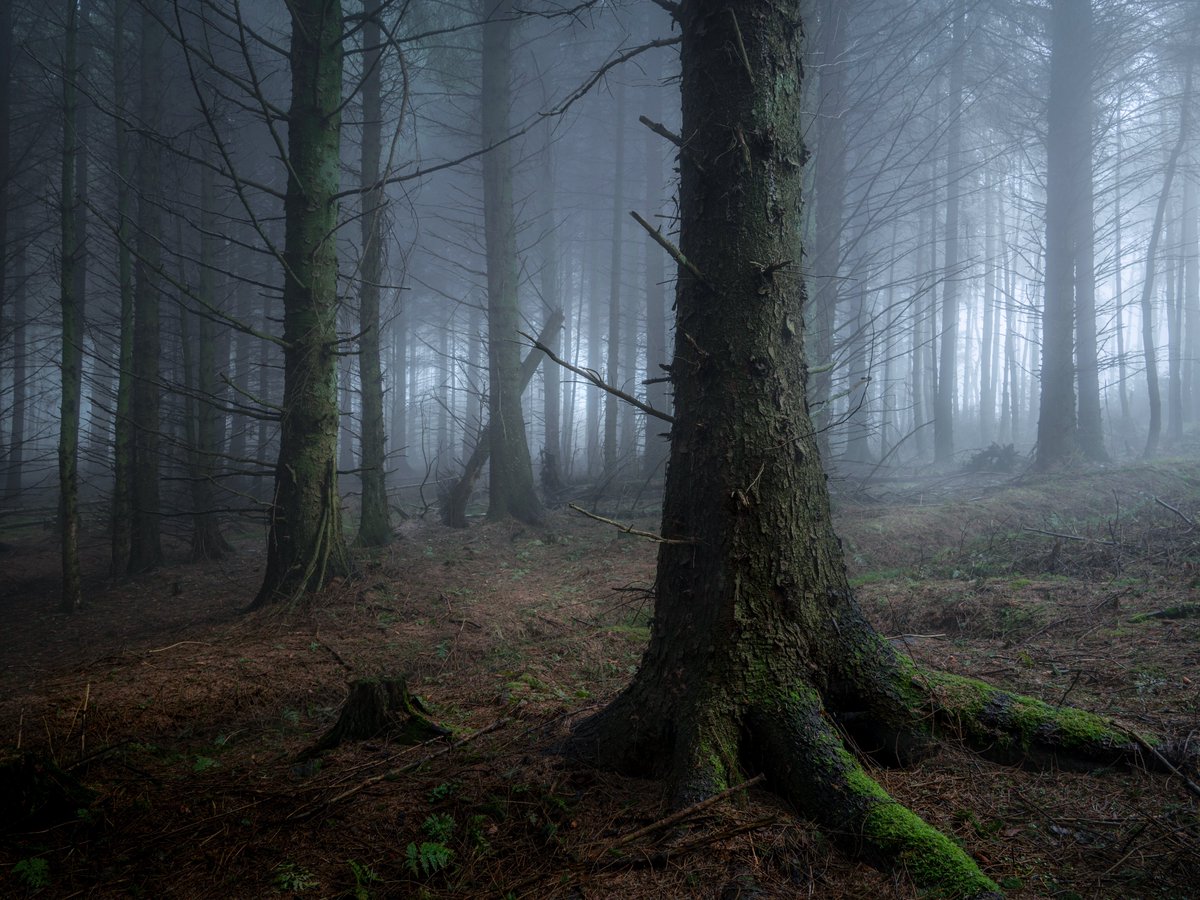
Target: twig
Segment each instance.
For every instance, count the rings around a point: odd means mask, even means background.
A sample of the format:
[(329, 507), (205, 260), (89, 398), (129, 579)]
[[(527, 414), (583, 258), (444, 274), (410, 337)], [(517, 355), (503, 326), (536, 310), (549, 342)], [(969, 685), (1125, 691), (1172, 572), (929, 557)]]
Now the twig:
[(666, 126), (661, 123), (652, 120), (644, 115), (640, 115), (638, 121), (653, 132), (663, 137), (678, 147), (682, 148), (684, 144), (682, 137), (669, 130)]
[(1155, 496), (1153, 499), (1155, 503), (1174, 513), (1191, 528), (1197, 527), (1197, 523), (1187, 516), (1178, 509)]
[(702, 282), (707, 281), (695, 264), (688, 260), (678, 248), (656, 228), (651, 225), (635, 211), (631, 211), (630, 214), (638, 224), (642, 226), (653, 239), (682, 267), (698, 280)]
[(590, 518), (613, 526), (625, 533), (646, 538), (658, 543), (671, 544), (693, 544), (697, 542), (693, 539), (678, 539), (666, 538), (660, 535), (650, 532), (637, 529), (630, 525), (626, 525), (586, 510), (574, 503), (568, 503), (568, 507)]
[(1097, 539), (1081, 536), (1049, 531), (1026, 526), (1023, 530), (1029, 533), (1033, 533), (1073, 541), (1111, 546), (1118, 546), (1115, 542)]
[(596, 386), (618, 398), (634, 406), (646, 414), (670, 423), (674, 423), (674, 417), (655, 408), (639, 400), (635, 397), (605, 382), (595, 370), (578, 367), (566, 361), (560, 357), (544, 343), (524, 332), (517, 332), (523, 337), (530, 341), (532, 346), (539, 350), (560, 366), (583, 377)]
[(765, 775), (759, 774), (737, 785), (674, 813), (653, 823), (622, 836), (608, 846), (604, 852), (609, 853), (648, 834), (670, 827), (718, 803), (736, 793), (750, 788), (764, 780)]
[(1149, 752), (1171, 773), (1179, 778), (1193, 795), (1200, 797), (1200, 786), (1191, 780), (1181, 771), (1162, 755), (1162, 753), (1137, 732), (1115, 722), (1120, 729), (1130, 736), (1142, 747)]
[[(510, 718), (501, 718), (482, 729), (458, 741), (453, 742), (421, 759), (370, 777), (347, 789), (327, 800), (306, 810), (299, 810), (289, 814), (285, 819), (302, 818), (314, 814), (318, 809), (330, 806), (358, 793), (371, 785), (415, 769), (436, 758), (462, 746), (484, 735), (500, 729), (509, 723)], [(440, 736), (426, 743), (441, 740)]]
[(752, 86), (755, 81), (753, 72), (745, 46), (736, 14), (732, 7), (726, 7), (732, 20), (736, 38), (736, 42), (740, 58), (746, 70)]
[(202, 646), (213, 646), (212, 644), (199, 641), (186, 641), (180, 641), (164, 647), (145, 651), (148, 654), (162, 653), (180, 646), (192, 644)]

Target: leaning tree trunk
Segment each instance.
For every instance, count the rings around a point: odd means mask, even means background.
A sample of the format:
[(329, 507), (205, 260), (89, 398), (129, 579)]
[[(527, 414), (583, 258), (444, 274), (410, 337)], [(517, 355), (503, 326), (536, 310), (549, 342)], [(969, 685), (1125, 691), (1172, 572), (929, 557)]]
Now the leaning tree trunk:
[(336, 466), (339, 415), (337, 399), (337, 269), (336, 236), (342, 90), (343, 34), (341, 0), (295, 0), (290, 6), (292, 16), (291, 61), (292, 99), (288, 117), (288, 183), (285, 203), (284, 358), (284, 392), (265, 578), (253, 606), (260, 606), (320, 589), (329, 579), (350, 573), (351, 565), (342, 533)]
[(509, 82), (511, 75), (511, 41), (513, 6), (511, 0), (490, 0), (485, 4), (486, 20), (483, 30), (482, 79), (482, 144), (487, 150), (483, 160), (484, 211), (488, 290), (488, 349), (489, 371), (488, 402), (491, 450), (488, 519), (513, 518), (530, 524), (539, 520), (542, 508), (534, 488), (532, 466), (521, 405), (517, 271), (516, 227), (513, 207), (511, 157), (508, 139)]
[[(1111, 760), (1131, 756), (1133, 742), (1093, 716), (1006, 694), (975, 681), (919, 671), (868, 625), (850, 591), (805, 400), (799, 212), (803, 150), (799, 124), (801, 24), (796, 0), (687, 0), (681, 5), (683, 125), (690, 151), (681, 158), (681, 278), (673, 375), (676, 399), (650, 644), (632, 683), (601, 713), (582, 723), (572, 745), (608, 767), (667, 776), (679, 804), (716, 793), (756, 768), (801, 811), (873, 861), (904, 868), (922, 885), (944, 895), (987, 895), (998, 890), (962, 849), (889, 797), (844, 746), (834, 720), (851, 732), (859, 748), (905, 759), (923, 751), (931, 723), (962, 724), (966, 738), (999, 750), (1056, 752), (1069, 748)], [(744, 137), (743, 153), (728, 153), (730, 133)]]

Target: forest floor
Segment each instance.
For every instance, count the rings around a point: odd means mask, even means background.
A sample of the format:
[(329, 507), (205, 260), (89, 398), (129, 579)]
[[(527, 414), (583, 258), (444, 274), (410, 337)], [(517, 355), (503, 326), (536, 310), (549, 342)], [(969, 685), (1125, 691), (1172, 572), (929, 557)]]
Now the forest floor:
[[(634, 672), (648, 636), (655, 545), (565, 510), (550, 513), (543, 527), (475, 524), (465, 532), (410, 521), (392, 546), (360, 557), (361, 575), (291, 610), (244, 613), (262, 571), (261, 535), (242, 535), (237, 556), (217, 564), (175, 564), (134, 580), (90, 582), (87, 610), (73, 618), (54, 613), (58, 566), (49, 536), (11, 538), (0, 560), (0, 744), (45, 754), (92, 792), (57, 820), (0, 837), (0, 895), (7, 897), (482, 897), (547, 898), (774, 897), (916, 897), (909, 880), (854, 861), (763, 789), (687, 816), (681, 827), (646, 829), (665, 817), (663, 785), (595, 771), (553, 752), (572, 722), (602, 706)], [(962, 476), (851, 493), (843, 484), (836, 519), (859, 598), (877, 626), (924, 664), (980, 677), (1056, 704), (1071, 703), (1112, 716), (1136, 729), (1200, 740), (1200, 618), (1194, 617), (1200, 573), (1200, 463), (1165, 461), (1055, 479)], [(989, 762), (951, 744), (914, 768), (874, 771), (887, 790), (963, 845), (1012, 897), (1200, 897), (1200, 806), (1179, 778), (1136, 771), (1031, 771)], [(400, 674), (452, 737), (410, 747), (376, 740), (341, 745), (318, 761), (295, 761), (335, 720), (350, 678)], [(103, 547), (96, 545), (86, 569), (103, 571)]]

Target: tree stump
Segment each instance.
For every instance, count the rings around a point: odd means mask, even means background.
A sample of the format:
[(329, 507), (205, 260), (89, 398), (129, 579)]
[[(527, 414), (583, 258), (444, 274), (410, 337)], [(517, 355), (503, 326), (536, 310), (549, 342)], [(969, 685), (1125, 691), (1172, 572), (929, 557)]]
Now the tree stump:
[(386, 736), (390, 740), (405, 744), (412, 744), (451, 734), (449, 730), (431, 721), (419, 698), (408, 691), (405, 678), (397, 676), (357, 679), (350, 683), (348, 696), (342, 708), (337, 721), (316, 743), (301, 753), (296, 759), (303, 760), (336, 747), (346, 740), (364, 740)]

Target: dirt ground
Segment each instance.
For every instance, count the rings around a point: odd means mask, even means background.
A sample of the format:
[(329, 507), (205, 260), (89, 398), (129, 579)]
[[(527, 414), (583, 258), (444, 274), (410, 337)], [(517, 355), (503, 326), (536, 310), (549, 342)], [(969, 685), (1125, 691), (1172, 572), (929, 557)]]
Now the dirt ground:
[[(476, 524), (463, 532), (410, 521), (388, 549), (359, 557), (361, 573), (296, 609), (245, 614), (261, 574), (261, 536), (245, 535), (230, 562), (174, 565), (135, 580), (91, 580), (87, 609), (73, 618), (55, 612), (57, 555), (49, 537), (8, 537), (0, 563), (0, 745), (51, 760), (88, 792), (55, 820), (7, 826), (0, 840), (0, 895), (7, 897), (454, 897), (541, 898), (778, 897), (917, 897), (903, 873), (884, 874), (848, 856), (759, 786), (665, 826), (663, 786), (595, 771), (553, 752), (573, 721), (603, 705), (634, 672), (649, 631), (654, 545), (563, 509), (537, 528)], [(1115, 717), (1132, 728), (1200, 742), (1200, 618), (1195, 617), (1200, 568), (1200, 464), (1165, 462), (1056, 480), (955, 478), (841, 493), (836, 520), (859, 597), (878, 627), (924, 664), (981, 677), (1057, 704), (1071, 703)], [(891, 793), (962, 844), (1011, 897), (1200, 897), (1200, 801), (1179, 777), (1135, 771), (1033, 771), (989, 762), (948, 743), (944, 750), (914, 768), (874, 772)], [(410, 747), (380, 739), (345, 744), (318, 760), (296, 760), (334, 721), (351, 678), (400, 674), (451, 736)], [(95, 545), (85, 567), (103, 572), (103, 546)]]

